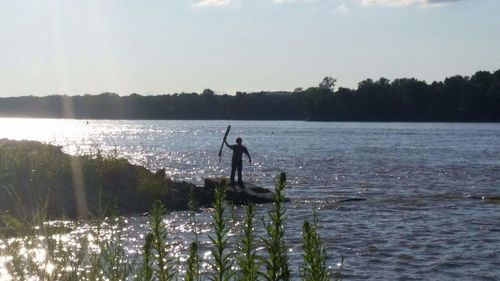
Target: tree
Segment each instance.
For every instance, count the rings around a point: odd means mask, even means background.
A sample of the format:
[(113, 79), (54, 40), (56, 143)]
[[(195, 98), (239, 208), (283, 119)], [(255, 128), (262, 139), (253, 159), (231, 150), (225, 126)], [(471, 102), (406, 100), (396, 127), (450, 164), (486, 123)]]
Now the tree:
[(203, 96), (213, 96), (215, 94), (213, 90), (209, 89), (204, 89), (202, 93)]
[(336, 79), (331, 77), (332, 76), (326, 76), (319, 84), (319, 88), (324, 89), (326, 89), (333, 93), (335, 85), (335, 84), (337, 80)]
[(295, 88), (293, 92), (296, 93), (301, 93), (305, 90), (301, 87), (296, 87), (298, 88)]

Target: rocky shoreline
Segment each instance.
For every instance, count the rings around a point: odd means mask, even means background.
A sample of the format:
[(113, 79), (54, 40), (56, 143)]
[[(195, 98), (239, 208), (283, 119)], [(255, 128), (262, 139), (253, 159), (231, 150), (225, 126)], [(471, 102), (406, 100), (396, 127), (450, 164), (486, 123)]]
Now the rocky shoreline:
[[(0, 212), (3, 217), (10, 216), (27, 219), (32, 215), (41, 212), (49, 219), (68, 218), (85, 218), (115, 212), (121, 215), (143, 214), (149, 211), (154, 201), (159, 200), (171, 211), (210, 206), (213, 201), (216, 182), (220, 182), (222, 178), (206, 179), (205, 186), (200, 187), (188, 182), (179, 182), (167, 179), (163, 169), (153, 172), (141, 166), (132, 164), (126, 160), (102, 156), (99, 152), (94, 155), (74, 156), (62, 152), (61, 147), (30, 141), (17, 141), (0, 139)], [(237, 204), (260, 203), (272, 202), (271, 191), (255, 189), (256, 193), (246, 192), (228, 187), (227, 198)]]

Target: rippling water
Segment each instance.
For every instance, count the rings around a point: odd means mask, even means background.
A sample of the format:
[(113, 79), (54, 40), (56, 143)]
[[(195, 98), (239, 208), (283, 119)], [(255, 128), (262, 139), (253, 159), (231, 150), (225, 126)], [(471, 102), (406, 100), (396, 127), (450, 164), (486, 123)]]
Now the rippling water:
[[(226, 126), (232, 124), (229, 141), (241, 135), (252, 156), (253, 164), (244, 163), (244, 179), (271, 188), (275, 174), (285, 170), (290, 180), (286, 195), (292, 200), (287, 206), (287, 234), (294, 271), (300, 264), (300, 233), (303, 219), (311, 219), (312, 207), (318, 208), (321, 234), (332, 256), (330, 262), (333, 267), (344, 256), (343, 274), (346, 280), (500, 280), (500, 201), (487, 199), (500, 195), (500, 124), (426, 123), (341, 123), (222, 121), (120, 121), (17, 119), (0, 119), (0, 138), (36, 140), (63, 146), (65, 151), (75, 154), (97, 149), (116, 154), (153, 170), (165, 168), (170, 178), (201, 184), (205, 177), (229, 174), (230, 151), (225, 150), (220, 164), (217, 155)], [(188, 212), (175, 212), (167, 217), (171, 235), (170, 240), (177, 245), (181, 257), (193, 237)], [(147, 217), (129, 217), (124, 227), (124, 237), (132, 252), (143, 244), (142, 238), (146, 231)], [(209, 231), (210, 212), (206, 211), (195, 214), (203, 233), (200, 239), (207, 245), (206, 235)], [(340, 202), (347, 198), (363, 198), (367, 201)], [(264, 215), (271, 206), (261, 205), (258, 210)], [(244, 209), (238, 208), (235, 214), (242, 215)]]

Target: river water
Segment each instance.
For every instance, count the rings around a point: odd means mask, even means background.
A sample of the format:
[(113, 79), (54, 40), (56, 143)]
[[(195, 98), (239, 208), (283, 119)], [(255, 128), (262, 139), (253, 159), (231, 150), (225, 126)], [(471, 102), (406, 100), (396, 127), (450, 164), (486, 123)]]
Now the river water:
[[(165, 168), (168, 177), (202, 185), (204, 177), (228, 175), (231, 155), (229, 149), (224, 149), (220, 164), (217, 154), (227, 125), (231, 123), (232, 129), (227, 140), (231, 142), (239, 135), (252, 156), (253, 164), (244, 161), (244, 179), (271, 188), (276, 175), (282, 171), (287, 172), (288, 184), (286, 195), (292, 200), (286, 204), (286, 233), (292, 267), (296, 275), (301, 262), (301, 229), (304, 219), (311, 219), (313, 208), (317, 210), (320, 233), (330, 253), (329, 265), (335, 270), (343, 256), (342, 273), (346, 280), (500, 280), (500, 201), (487, 199), (500, 196), (500, 124), (436, 123), (367, 123), (271, 121), (136, 121), (29, 119), (0, 119), (0, 138), (35, 140), (62, 146), (67, 153), (78, 154), (99, 149), (107, 153), (115, 153), (152, 170)], [(170, 238), (184, 252), (193, 237), (192, 230), (187, 226), (190, 219), (187, 212), (175, 212), (167, 216)], [(147, 217), (127, 217), (128, 225), (123, 232), (130, 248), (141, 247), (146, 230)], [(210, 210), (196, 214), (204, 236), (209, 233)], [(258, 205), (259, 215), (265, 215), (271, 205)], [(240, 216), (245, 210), (238, 206), (234, 212)], [(349, 198), (366, 199), (363, 201), (341, 201)]]

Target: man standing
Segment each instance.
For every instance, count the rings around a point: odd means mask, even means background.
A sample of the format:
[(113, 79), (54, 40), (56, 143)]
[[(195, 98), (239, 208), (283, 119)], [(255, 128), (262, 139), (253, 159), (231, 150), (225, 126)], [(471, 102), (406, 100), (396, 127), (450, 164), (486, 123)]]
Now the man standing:
[(239, 136), (236, 140), (236, 145), (229, 145), (227, 142), (226, 138), (224, 138), (224, 143), (233, 151), (231, 167), (230, 185), (233, 186), (235, 185), (234, 179), (236, 168), (238, 171), (238, 184), (241, 188), (245, 188), (242, 179), (242, 157), (243, 153), (246, 154), (249, 160), (249, 163), (251, 163), (251, 157), (246, 147), (242, 145), (242, 140)]

